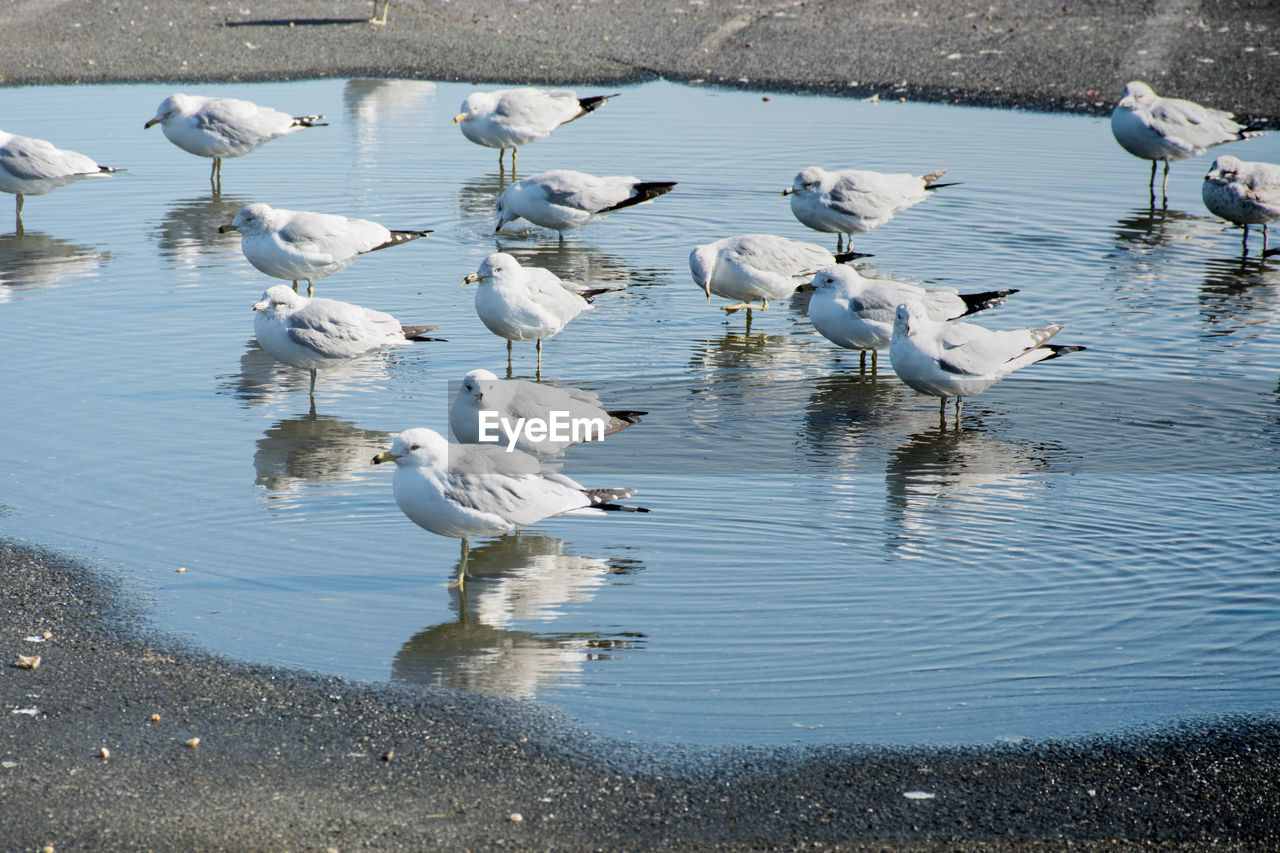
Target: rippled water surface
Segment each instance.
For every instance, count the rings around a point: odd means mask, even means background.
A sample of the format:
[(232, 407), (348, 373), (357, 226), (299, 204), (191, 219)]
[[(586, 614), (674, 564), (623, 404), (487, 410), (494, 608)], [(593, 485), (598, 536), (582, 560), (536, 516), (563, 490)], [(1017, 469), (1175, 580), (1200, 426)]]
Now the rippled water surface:
[[(649, 410), (642, 425), (569, 454), (565, 469), (588, 485), (635, 485), (651, 515), (546, 521), (517, 536), (475, 541), (465, 598), (445, 585), (458, 567), (458, 543), (417, 529), (394, 506), (387, 467), (368, 464), (393, 433), (412, 425), (446, 430), (450, 384), (474, 367), (505, 371), (505, 344), (482, 327), (460, 282), (494, 248), (492, 199), (504, 184), (493, 151), (467, 143), (450, 121), (469, 86), (412, 82), (326, 81), (199, 88), (331, 120), (224, 165), (222, 195), (209, 193), (208, 165), (142, 128), (169, 86), (0, 89), (5, 130), (51, 139), (128, 172), (27, 199), (24, 236), (13, 234), (9, 196), (0, 197), (1, 531), (120, 569), (161, 627), (223, 654), (361, 679), (441, 684), (549, 702), (598, 731), (630, 738), (696, 743), (977, 742), (1110, 731), (1220, 712), (1274, 712), (1280, 695), (1280, 395), (1280, 260), (1240, 259), (1240, 234), (1205, 213), (1198, 192), (1211, 155), (1173, 164), (1168, 210), (1148, 206), (1147, 165), (1122, 152), (1100, 119), (889, 102), (871, 103), (645, 84), (520, 154), (521, 175), (557, 167), (681, 182), (671, 194), (558, 239), (537, 227), (502, 235), (495, 245), (571, 279), (628, 283), (545, 345), (543, 380), (597, 389), (612, 407)], [(1090, 349), (1016, 375), (966, 404), (962, 431), (939, 428), (937, 403), (904, 387), (887, 368), (873, 379), (808, 325), (802, 294), (745, 323), (708, 305), (689, 277), (686, 255), (695, 243), (756, 231), (833, 244), (795, 222), (779, 193), (803, 165), (923, 172), (944, 165), (959, 183), (858, 241), (864, 273), (977, 290), (1021, 288), (1007, 304), (974, 319), (991, 327), (1066, 322), (1060, 341)], [(276, 364), (255, 346), (249, 307), (272, 282), (243, 260), (236, 235), (215, 233), (248, 201), (371, 218), (392, 227), (435, 229), (429, 238), (359, 259), (349, 270), (317, 282), (317, 292), (440, 326), (447, 343), (422, 343), (321, 374), (312, 406), (306, 373)], [(1280, 162), (1280, 133), (1234, 146), (1239, 157)], [(532, 346), (517, 346), (515, 374), (533, 374)]]

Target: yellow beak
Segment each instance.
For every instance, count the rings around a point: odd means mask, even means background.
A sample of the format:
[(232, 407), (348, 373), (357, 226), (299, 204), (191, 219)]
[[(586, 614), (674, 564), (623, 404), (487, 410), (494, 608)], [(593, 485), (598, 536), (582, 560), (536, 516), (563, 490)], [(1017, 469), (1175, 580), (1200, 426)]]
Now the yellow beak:
[(785, 188), (781, 193), (782, 196), (787, 196), (793, 194), (795, 191), (793, 187)]
[(470, 115), (466, 112), (457, 114), (453, 119), (451, 123), (456, 124), (467, 119)]
[(373, 457), (371, 464), (377, 464), (394, 461), (400, 457), (390, 451), (384, 451)]
[(481, 277), (476, 273), (471, 273), (464, 277), (462, 284), (464, 285), (475, 282), (480, 280)]
[(226, 224), (218, 227), (218, 233), (226, 233), (232, 231), (238, 231), (238, 227), (233, 224)]

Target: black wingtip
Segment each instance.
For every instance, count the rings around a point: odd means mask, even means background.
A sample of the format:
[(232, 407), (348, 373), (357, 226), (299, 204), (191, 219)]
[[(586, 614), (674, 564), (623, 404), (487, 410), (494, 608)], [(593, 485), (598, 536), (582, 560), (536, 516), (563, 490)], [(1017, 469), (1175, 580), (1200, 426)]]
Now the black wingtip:
[(600, 211), (601, 213), (619, 210), (649, 201), (669, 192), (676, 186), (678, 182), (638, 182), (633, 187), (635, 195), (612, 206), (604, 208)]
[(434, 337), (427, 337), (428, 333), (438, 330), (439, 327), (434, 325), (403, 325), (401, 328), (404, 337), (408, 340), (416, 342), (445, 342), (446, 339)]
[(1045, 344), (1044, 348), (1051, 350), (1053, 354), (1043, 359), (1045, 361), (1075, 352), (1085, 351), (1088, 347), (1076, 345), (1053, 345)]
[(295, 126), (308, 127), (315, 127), (328, 126), (327, 122), (319, 121), (324, 118), (324, 115), (312, 115), (310, 116), (301, 116), (293, 117), (293, 123)]
[(942, 188), (960, 185), (963, 182), (946, 182), (944, 183), (938, 183), (926, 184), (924, 188), (927, 190), (934, 190)]
[(834, 254), (837, 264), (845, 264), (863, 258), (875, 257), (873, 253), (865, 253), (853, 251), (847, 252), (838, 252)]
[(617, 97), (620, 93), (615, 93), (607, 95), (603, 95), (589, 96), (578, 100), (583, 113), (588, 113), (593, 111), (598, 108), (612, 98)]
[(433, 232), (432, 230), (391, 230), (391, 239), (368, 250), (369, 252), (397, 245), (424, 237)]
[(1019, 289), (1009, 289), (970, 294), (958, 294), (968, 310), (961, 316), (967, 316), (982, 310), (1003, 304), (1010, 295), (1017, 293)]
[(628, 410), (613, 410), (606, 413), (612, 418), (633, 425), (640, 422), (642, 417), (648, 414), (648, 411)]

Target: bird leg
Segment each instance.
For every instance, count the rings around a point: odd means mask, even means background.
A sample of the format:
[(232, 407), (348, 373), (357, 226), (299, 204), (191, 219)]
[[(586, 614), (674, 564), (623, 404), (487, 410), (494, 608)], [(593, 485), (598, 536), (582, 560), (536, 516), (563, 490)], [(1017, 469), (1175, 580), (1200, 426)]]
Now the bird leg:
[(722, 306), (722, 310), (728, 313), (733, 313), (744, 309), (749, 311), (757, 310), (764, 311), (768, 310), (767, 300), (762, 300), (762, 304), (758, 305), (744, 302), (741, 302), (726, 306)]
[(955, 402), (955, 427), (958, 431), (961, 426), (961, 410), (963, 399), (958, 396)]
[(465, 581), (468, 575), (467, 568), (469, 549), (468, 539), (465, 537), (460, 538), (460, 563), (457, 576), (455, 581), (449, 583), (449, 587), (463, 590), (465, 587)]
[(16, 221), (15, 230), (16, 234), (20, 236), (24, 233), (22, 219), (22, 212), (24, 204), (24, 196), (20, 193), (16, 193)]
[(514, 146), (512, 149), (512, 158), (511, 165), (513, 178), (515, 177), (517, 168), (516, 163), (518, 150)]
[(1165, 160), (1162, 185), (1162, 200), (1164, 205), (1167, 206), (1167, 184), (1169, 172), (1169, 161)]
[(542, 343), (541, 339), (537, 339), (536, 344), (537, 357), (536, 366), (536, 379), (540, 381), (541, 379), (541, 365)]
[(878, 358), (878, 351), (872, 348), (871, 367), (871, 374), (874, 378), (877, 372)]
[(1264, 256), (1265, 256), (1268, 249), (1267, 245), (1268, 241), (1268, 224), (1264, 222), (1262, 225), (1263, 239), (1262, 251)]
[(314, 396), (317, 372), (315, 368), (311, 368), (310, 373), (309, 394), (312, 401), (312, 405), (314, 405)]
[(211, 187), (214, 194), (220, 194), (221, 188), (221, 169), (222, 159), (219, 157), (214, 157), (210, 175)]
[(298, 290), (298, 280), (292, 280), (292, 284), (295, 294)]
[(500, 148), (499, 160), (498, 164), (501, 173), (504, 169), (505, 148)]
[(309, 278), (307, 279), (308, 287), (307, 294), (309, 298), (313, 296), (314, 292), (314, 288), (313, 281)]
[(1149, 187), (1152, 191), (1152, 195), (1154, 198), (1154, 183), (1157, 171), (1158, 160), (1153, 159), (1152, 161), (1151, 172), (1149, 182)]
[(859, 374), (865, 374), (866, 370), (866, 350), (860, 350), (860, 355)]
[(381, 15), (376, 14), (378, 0), (373, 0), (375, 15), (369, 19), (369, 24), (381, 26), (387, 24), (387, 15), (389, 8), (389, 4), (390, 0), (383, 0), (383, 5)]

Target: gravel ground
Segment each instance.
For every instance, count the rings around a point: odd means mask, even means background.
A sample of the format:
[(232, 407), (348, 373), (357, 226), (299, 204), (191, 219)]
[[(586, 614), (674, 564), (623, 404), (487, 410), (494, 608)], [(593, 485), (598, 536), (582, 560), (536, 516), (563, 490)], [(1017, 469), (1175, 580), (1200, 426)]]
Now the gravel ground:
[(1278, 126), (1280, 105), (1280, 4), (1273, 0), (1106, 2), (1099, 0), (1026, 0), (1000, 4), (962, 0), (740, 0), (392, 0), (388, 26), (369, 26), (370, 0), (295, 0), (212, 2), (188, 0), (0, 0), (0, 83), (13, 85), (80, 82), (253, 80), (328, 77), (386, 76), (452, 80), (598, 84), (662, 78), (863, 96), (875, 93), (929, 100), (1107, 113), (1130, 79), (1145, 79), (1159, 92), (1234, 111), (1254, 125)]
[[(1228, 718), (1093, 740), (1013, 745), (985, 750), (847, 748), (696, 751), (642, 747), (587, 737), (546, 708), (460, 693), (361, 685), (214, 658), (148, 631), (144, 613), (108, 570), (10, 542), (0, 544), (0, 696), (0, 851), (28, 850), (778, 850), (1280, 850), (1280, 720)], [(1028, 0), (1016, 4), (811, 0), (781, 2), (393, 0), (388, 27), (369, 26), (367, 0), (277, 0), (270, 2), (0, 0), (0, 85), (394, 76), (455, 80), (594, 84), (664, 78), (734, 86), (1106, 113), (1128, 79), (1147, 79), (1158, 91), (1232, 110), (1255, 126), (1276, 126), (1280, 113), (1280, 5), (1273, 2), (1096, 2)], [(36, 670), (14, 663), (37, 654)]]

